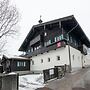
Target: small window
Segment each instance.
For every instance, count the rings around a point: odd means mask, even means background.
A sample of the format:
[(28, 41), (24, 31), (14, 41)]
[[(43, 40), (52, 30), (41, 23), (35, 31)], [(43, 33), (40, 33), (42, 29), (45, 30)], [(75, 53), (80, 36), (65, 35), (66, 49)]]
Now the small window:
[(47, 47), (49, 45), (49, 41), (47, 41), (46, 43)]
[(26, 66), (26, 62), (25, 61), (23, 66), (25, 67)]
[(36, 50), (36, 47), (34, 47), (34, 50)]
[(17, 63), (17, 67), (19, 67), (20, 66), (18, 61)]
[(44, 46), (47, 46), (47, 42), (44, 42)]
[(28, 52), (31, 52), (29, 48)]
[(47, 33), (45, 31), (44, 36), (47, 36)]
[(37, 51), (39, 49), (38, 45), (37, 47)]
[(60, 41), (62, 38), (60, 34), (59, 39)]
[(75, 47), (77, 44), (76, 40), (75, 39), (74, 41)]
[(61, 39), (63, 39), (63, 33), (61, 36)]
[(24, 62), (20, 62), (22, 61), (18, 62), (20, 61), (17, 62), (17, 67), (21, 67), (24, 66)]
[(58, 42), (60, 39), (58, 35), (57, 40)]
[(56, 43), (57, 40), (57, 37), (54, 38)]
[(72, 55), (73, 61), (74, 59), (74, 55)]
[(22, 67), (23, 65), (24, 67), (24, 62), (20, 62)]
[(40, 48), (41, 48), (41, 45), (37, 46)]
[(33, 48), (31, 48), (31, 52), (33, 52)]
[(50, 62), (50, 58), (48, 58), (48, 62)]
[(57, 56), (57, 60), (60, 60), (60, 56)]
[(71, 43), (73, 43), (73, 39), (70, 35), (70, 39)]
[(52, 38), (51, 43), (54, 43), (55, 42), (54, 38)]
[(32, 65), (34, 65), (34, 61), (32, 59)]
[(51, 40), (49, 40), (49, 44), (51, 44)]
[(43, 63), (43, 59), (41, 59), (41, 63)]

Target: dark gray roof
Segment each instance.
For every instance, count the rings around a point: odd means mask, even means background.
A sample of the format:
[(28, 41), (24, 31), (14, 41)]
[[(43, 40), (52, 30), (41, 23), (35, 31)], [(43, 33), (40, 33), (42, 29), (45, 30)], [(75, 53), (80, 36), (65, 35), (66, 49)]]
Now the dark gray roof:
[[(51, 21), (48, 21), (49, 22), (41, 23), (41, 24), (37, 24), (37, 25), (35, 25), (31, 28), (30, 32), (28, 34), (23, 42), (20, 48), (19, 48), (19, 51), (25, 51), (26, 50), (26, 47), (29, 44), (30, 38), (31, 38), (32, 34), (34, 32), (34, 28), (43, 26), (48, 24), (51, 24), (56, 22), (62, 22), (62, 21), (73, 20), (73, 22), (78, 23), (75, 18), (74, 15), (71, 15), (63, 18), (56, 19)], [(82, 42), (83, 40), (83, 39), (85, 44), (87, 45), (87, 47), (90, 47), (90, 42), (87, 36), (85, 34), (81, 27), (80, 27), (80, 25), (78, 25), (78, 28), (80, 29), (74, 32), (74, 33), (77, 33), (78, 36), (82, 37)], [(82, 37), (83, 36), (83, 37)]]

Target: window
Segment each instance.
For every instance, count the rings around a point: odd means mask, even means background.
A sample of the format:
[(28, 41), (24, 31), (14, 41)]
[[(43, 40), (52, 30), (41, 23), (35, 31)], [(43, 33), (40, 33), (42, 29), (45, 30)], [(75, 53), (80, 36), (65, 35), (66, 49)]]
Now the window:
[(41, 63), (43, 63), (43, 59), (41, 59)]
[(70, 40), (72, 44), (73, 42), (73, 40), (71, 36), (70, 35)]
[(44, 46), (47, 46), (47, 42), (44, 42)]
[(54, 43), (55, 42), (54, 38), (52, 38), (51, 43)]
[(46, 46), (47, 46), (51, 44), (51, 40), (50, 40), (46, 42)]
[(26, 62), (24, 62), (24, 68), (26, 66)]
[(51, 44), (51, 40), (49, 40), (49, 46)]
[(61, 40), (60, 39), (59, 35), (57, 38), (57, 41)]
[(48, 62), (50, 62), (50, 58), (48, 58)]
[(17, 62), (17, 67), (19, 67), (19, 62)]
[(24, 62), (20, 62), (21, 65), (19, 66), (24, 66)]
[(26, 62), (24, 61), (25, 62), (21, 61), (18, 61), (17, 63), (17, 67), (25, 67), (26, 66)]
[(74, 59), (74, 55), (72, 55), (73, 61)]
[(60, 34), (59, 39), (60, 41), (62, 38)]
[(67, 39), (69, 42), (70, 38), (70, 37), (67, 33), (66, 37), (67, 35)]
[(33, 48), (31, 48), (31, 52), (33, 52)]
[(35, 50), (38, 48), (34, 47), (34, 51)]
[(57, 41), (57, 37), (54, 38), (55, 42)]
[(60, 56), (57, 56), (57, 60), (60, 60)]
[(38, 45), (37, 47), (37, 51), (39, 49)]
[(32, 59), (32, 65), (34, 65), (34, 61)]
[(41, 45), (39, 45), (38, 48), (41, 48)]
[(77, 45), (76, 40), (74, 40), (75, 46)]
[(63, 33), (61, 36), (61, 39), (63, 39)]
[(45, 31), (44, 36), (47, 36), (47, 33)]
[(30, 52), (30, 49), (27, 51)]

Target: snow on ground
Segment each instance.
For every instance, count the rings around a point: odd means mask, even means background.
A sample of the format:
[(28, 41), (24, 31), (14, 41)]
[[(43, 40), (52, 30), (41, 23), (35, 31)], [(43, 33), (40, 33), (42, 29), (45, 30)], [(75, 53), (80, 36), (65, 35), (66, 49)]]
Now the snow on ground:
[(19, 76), (19, 90), (34, 90), (38, 88), (43, 87), (45, 86), (43, 76), (43, 74), (29, 74), (31, 75), (27, 75)]

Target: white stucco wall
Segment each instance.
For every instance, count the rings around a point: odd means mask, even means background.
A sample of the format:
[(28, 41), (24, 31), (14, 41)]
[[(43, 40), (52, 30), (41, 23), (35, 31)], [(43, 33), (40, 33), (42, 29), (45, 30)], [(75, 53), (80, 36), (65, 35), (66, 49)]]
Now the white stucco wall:
[[(45, 69), (54, 68), (54, 66), (58, 66), (67, 64), (68, 66), (70, 63), (69, 62), (69, 58), (68, 45), (65, 46), (67, 47), (64, 47), (54, 50), (41, 54), (37, 55), (38, 56), (34, 56), (31, 58), (34, 62), (34, 64), (33, 66), (31, 61), (31, 71), (41, 71)], [(83, 62), (84, 62), (83, 58), (84, 60), (84, 57), (80, 51), (75, 49), (76, 48), (74, 48), (70, 46), (70, 54), (71, 60), (71, 65), (72, 71), (79, 69), (83, 68), (81, 67), (84, 66)], [(60, 56), (60, 60), (57, 60), (57, 56)], [(50, 58), (50, 62), (48, 62), (48, 58)], [(43, 59), (43, 63), (41, 63), (41, 59)], [(74, 54), (74, 59), (73, 57)]]
[(70, 46), (70, 50), (71, 62), (72, 71), (79, 69), (81, 69), (83, 64), (82, 61), (83, 63), (82, 57), (82, 53), (78, 50)]
[(89, 54), (85, 56), (84, 57), (84, 62), (83, 60), (84, 64), (84, 67), (86, 67), (90, 66), (90, 54)]
[[(54, 68), (54, 66), (64, 65), (65, 64), (69, 65), (69, 59), (68, 50), (68, 46), (64, 47), (54, 50), (47, 52), (43, 54), (40, 54), (31, 58), (34, 62), (34, 64), (33, 66), (31, 61), (31, 70), (36, 70), (34, 71), (39, 70), (41, 70), (39, 71), (50, 68)], [(57, 56), (60, 56), (60, 60), (57, 60)], [(48, 62), (48, 58), (50, 58), (50, 62)], [(41, 63), (41, 59), (43, 59), (43, 63)]]

